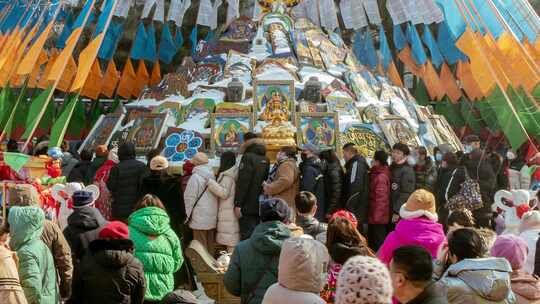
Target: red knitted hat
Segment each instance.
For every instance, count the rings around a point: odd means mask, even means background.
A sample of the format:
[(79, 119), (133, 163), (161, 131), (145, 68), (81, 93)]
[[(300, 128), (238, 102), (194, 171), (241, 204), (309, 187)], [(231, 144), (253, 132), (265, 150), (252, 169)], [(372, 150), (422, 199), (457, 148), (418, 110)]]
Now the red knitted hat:
[(103, 227), (98, 236), (99, 239), (128, 239), (129, 237), (129, 233), (128, 226), (124, 223), (120, 221), (111, 221)]

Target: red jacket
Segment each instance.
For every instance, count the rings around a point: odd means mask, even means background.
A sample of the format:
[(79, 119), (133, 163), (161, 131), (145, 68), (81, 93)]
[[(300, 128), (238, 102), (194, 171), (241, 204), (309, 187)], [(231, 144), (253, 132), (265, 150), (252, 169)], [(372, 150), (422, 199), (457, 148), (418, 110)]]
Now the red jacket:
[(369, 195), (368, 224), (388, 224), (390, 221), (390, 210), (391, 174), (388, 166), (374, 166), (369, 173)]

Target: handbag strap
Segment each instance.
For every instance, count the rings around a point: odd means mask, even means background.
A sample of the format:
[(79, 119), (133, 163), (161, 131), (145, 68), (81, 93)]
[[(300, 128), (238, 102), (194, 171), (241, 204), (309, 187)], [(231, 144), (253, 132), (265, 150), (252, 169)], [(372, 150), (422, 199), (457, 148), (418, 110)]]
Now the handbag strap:
[(264, 277), (269, 271), (271, 268), (273, 264), (272, 261), (274, 261), (275, 257), (273, 257), (272, 260), (258, 278), (256, 282), (247, 297), (245, 303), (248, 304), (253, 298), (255, 294), (256, 289), (258, 288), (261, 282)]
[(451, 187), (455, 174), (458, 169), (457, 167), (452, 173), (451, 178), (445, 191), (445, 200), (448, 201), (448, 196), (449, 188)]
[(208, 183), (207, 183), (204, 189), (199, 196), (195, 202), (192, 209), (190, 214), (187, 219), (185, 223), (189, 223), (191, 220), (195, 209), (198, 203), (208, 188)]

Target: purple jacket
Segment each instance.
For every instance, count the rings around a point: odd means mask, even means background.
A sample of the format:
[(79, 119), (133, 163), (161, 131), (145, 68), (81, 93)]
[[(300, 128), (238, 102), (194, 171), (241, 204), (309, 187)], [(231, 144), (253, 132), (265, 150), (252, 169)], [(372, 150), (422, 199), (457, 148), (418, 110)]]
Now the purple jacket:
[(389, 264), (392, 258), (394, 250), (403, 246), (412, 245), (420, 246), (424, 248), (435, 258), (442, 243), (446, 242), (446, 238), (441, 224), (434, 222), (424, 217), (408, 219), (401, 219), (396, 226), (395, 230), (388, 235), (380, 249), (377, 255), (380, 260), (385, 264)]

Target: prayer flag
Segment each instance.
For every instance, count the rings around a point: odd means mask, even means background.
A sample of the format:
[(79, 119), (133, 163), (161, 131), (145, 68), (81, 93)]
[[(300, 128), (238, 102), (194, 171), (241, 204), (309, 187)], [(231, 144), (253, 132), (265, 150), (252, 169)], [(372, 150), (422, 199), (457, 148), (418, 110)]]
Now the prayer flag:
[(136, 83), (136, 75), (130, 58), (127, 58), (118, 86), (117, 91), (117, 95), (118, 95), (126, 99), (130, 99), (134, 90)]
[(114, 60), (111, 60), (108, 65), (104, 76), (102, 81), (101, 92), (103, 95), (109, 98), (112, 98), (115, 90), (120, 78), (120, 74), (117, 70)]
[(170, 64), (174, 57), (177, 52), (177, 47), (173, 38), (169, 27), (166, 22), (162, 27), (161, 42), (160, 40), (159, 50), (158, 55), (159, 53), (159, 58), (162, 62), (166, 64)]
[(153, 67), (149, 83), (151, 87), (152, 86), (155, 86), (159, 84), (161, 80), (161, 73), (159, 61), (156, 61), (153, 66)]
[(140, 96), (140, 95), (144, 89), (148, 84), (150, 79), (150, 76), (147, 70), (144, 60), (140, 60), (138, 66), (136, 74), (136, 79), (132, 94), (132, 95), (136, 97)]

